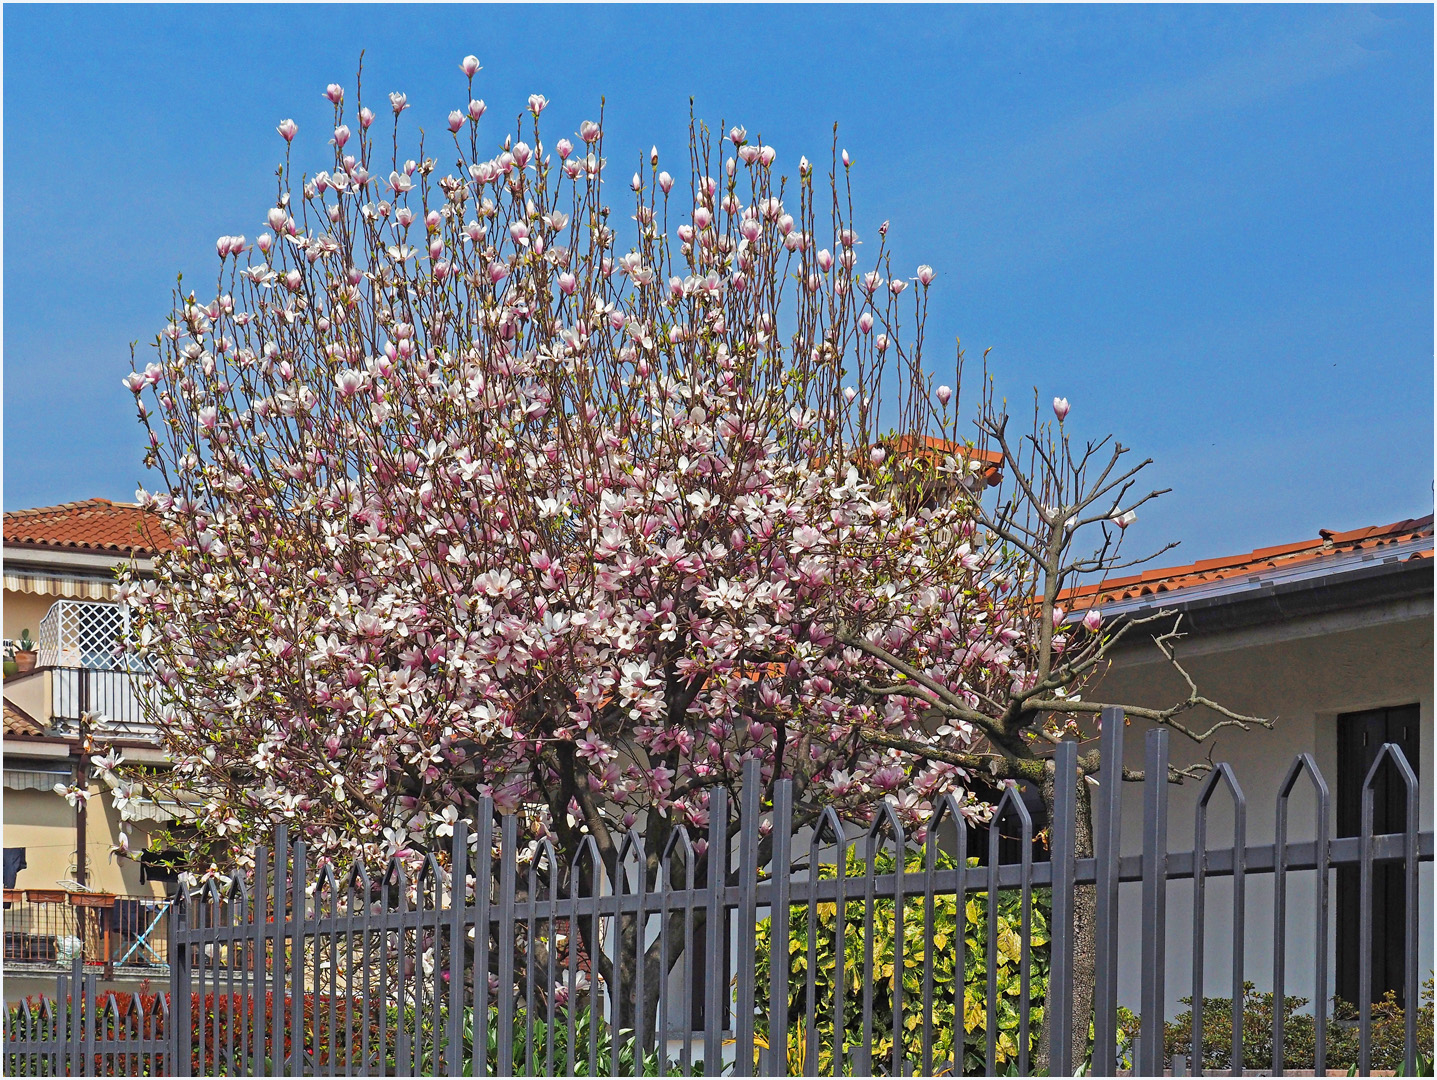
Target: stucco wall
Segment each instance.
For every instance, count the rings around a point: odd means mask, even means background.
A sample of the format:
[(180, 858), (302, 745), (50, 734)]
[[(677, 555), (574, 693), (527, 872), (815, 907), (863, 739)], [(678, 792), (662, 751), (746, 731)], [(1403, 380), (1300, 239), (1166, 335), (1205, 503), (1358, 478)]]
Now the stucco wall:
[(32, 637), (38, 640), (41, 620), (57, 597), (7, 591), (4, 595), (3, 616), (3, 636), (7, 638), (18, 638), (23, 629), (28, 629)]
[[(56, 881), (75, 877), (75, 812), (62, 797), (52, 792), (6, 790), (4, 802), (4, 847), (25, 847), (27, 866), (17, 877), (18, 888), (54, 888)], [(153, 882), (140, 883), (137, 862), (110, 856), (110, 850), (118, 843), (119, 819), (107, 792), (89, 800), (86, 839), (89, 887), (125, 895), (163, 896), (163, 886)], [(139, 851), (147, 844), (147, 834), (135, 824), (130, 825), (132, 846)], [(100, 792), (100, 785), (91, 785), (91, 791)]]
[[(1201, 748), (1174, 732), (1169, 743), (1175, 765), (1211, 759), (1231, 763), (1246, 797), (1248, 843), (1273, 842), (1277, 789), (1292, 759), (1300, 752), (1312, 752), (1331, 789), (1334, 836), (1337, 793), (1336, 724), (1337, 714), (1419, 702), (1421, 719), (1421, 829), (1433, 829), (1433, 630), (1430, 599), (1425, 606), (1385, 615), (1392, 620), (1362, 628), (1360, 618), (1316, 620), (1189, 639), (1179, 644), (1179, 656), (1205, 695), (1236, 711), (1273, 718), (1273, 730), (1224, 730)], [(1156, 708), (1183, 699), (1188, 691), (1180, 676), (1151, 647), (1125, 652), (1088, 697)], [(1287, 993), (1312, 998), (1314, 991), (1314, 873), (1290, 874)], [(1273, 895), (1271, 875), (1248, 875), (1243, 976), (1264, 991), (1272, 987)], [(1211, 879), (1207, 886), (1205, 994), (1225, 997), (1230, 993), (1233, 919), (1231, 879)], [(1192, 884), (1174, 881), (1168, 892), (1167, 993), (1169, 1018), (1182, 1009), (1177, 999), (1192, 993)], [(1142, 917), (1139, 884), (1121, 887), (1119, 998), (1130, 1007), (1137, 1007)], [(1192, 850), (1197, 783), (1170, 788), (1169, 851)], [(1426, 979), (1433, 966), (1433, 868), (1429, 862), (1420, 870), (1420, 978)], [(1128, 784), (1124, 794), (1123, 851), (1141, 851), (1142, 813), (1140, 785)], [(1315, 801), (1306, 787), (1294, 795), (1289, 812), (1290, 840), (1313, 839)], [(1209, 848), (1231, 844), (1233, 815), (1227, 796), (1218, 793), (1209, 812)], [(1126, 728), (1126, 761), (1130, 768), (1142, 768), (1147, 724), (1135, 721)], [(1189, 725), (1202, 730), (1218, 717), (1205, 711), (1187, 716)], [(1329, 980), (1335, 971), (1335, 929), (1332, 925), (1327, 940)]]

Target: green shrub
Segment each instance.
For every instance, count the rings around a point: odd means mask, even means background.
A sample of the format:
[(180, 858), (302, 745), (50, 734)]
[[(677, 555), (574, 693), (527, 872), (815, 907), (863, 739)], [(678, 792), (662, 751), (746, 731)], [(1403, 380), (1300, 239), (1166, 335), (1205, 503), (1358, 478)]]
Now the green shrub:
[[(1274, 994), (1259, 994), (1251, 982), (1244, 984), (1243, 1011), (1243, 1063), (1245, 1069), (1268, 1069), (1272, 1063), (1274, 1028)], [(1405, 1013), (1390, 991), (1372, 1007), (1371, 1065), (1375, 1069), (1400, 1069), (1404, 1061)], [(1311, 1068), (1315, 1060), (1316, 1042), (1315, 1016), (1297, 1011), (1308, 1004), (1308, 999), (1292, 996), (1285, 998), (1283, 1017), (1283, 1061), (1288, 1068)], [(1203, 998), (1203, 1061), (1205, 1069), (1226, 1069), (1231, 1063), (1231, 998)], [(1327, 1027), (1327, 1068), (1354, 1069), (1358, 1058), (1358, 1007), (1334, 998)], [(1180, 999), (1190, 1008), (1166, 1026), (1165, 1052), (1169, 1061), (1176, 1055), (1190, 1055), (1192, 1042), (1192, 998)], [(1433, 1047), (1434, 982), (1430, 977), (1424, 985), (1417, 1017), (1417, 1041), (1420, 1053)], [(1426, 1064), (1425, 1072), (1431, 1072), (1431, 1057), (1422, 1057)]]
[[(921, 895), (904, 900), (901, 961), (895, 965), (894, 950), (896, 931), (893, 900), (875, 900), (872, 978), (864, 969), (864, 906), (861, 883), (854, 886), (859, 898), (846, 901), (843, 949), (845, 1066), (851, 1070), (853, 1049), (863, 1043), (863, 996), (866, 980), (872, 983), (872, 1063), (880, 1070), (893, 1054), (893, 992), (901, 977), (903, 993), (901, 1052), (914, 1072), (922, 1073), (923, 987), (925, 944), (925, 901)], [(987, 895), (976, 895), (965, 903), (961, 932), (957, 900), (951, 893), (934, 898), (933, 996), (930, 1010), (934, 1070), (950, 1069), (955, 1057), (958, 940), (960, 932), (967, 947), (963, 975), (963, 1071), (982, 1073), (986, 1059), (987, 983)], [(796, 907), (791, 916), (789, 944), (790, 976), (788, 1055), (791, 1071), (801, 1074), (808, 1053), (818, 1053), (818, 1073), (831, 1073), (833, 1063), (837, 904), (818, 904), (814, 978), (818, 1047), (806, 1046), (808, 935), (808, 909)], [(998, 1033), (996, 1059), (1000, 1069), (1017, 1065), (1019, 1036), (1021, 896), (1015, 889), (1000, 893), (997, 937)], [(1031, 919), (1029, 1051), (1036, 1051), (1049, 969), (1048, 918), (1050, 891), (1034, 889)], [(758, 924), (756, 947), (758, 988), (769, 987), (772, 926), (769, 919)], [(866, 860), (850, 850), (845, 873), (852, 879), (866, 873)], [(893, 873), (895, 862), (890, 851), (875, 855), (875, 874)], [(924, 854), (912, 851), (904, 858), (906, 871), (924, 870)], [(762, 1008), (755, 1026), (761, 1044), (767, 1047), (767, 1008)], [(955, 860), (939, 853), (938, 866), (953, 869)], [(837, 876), (834, 867), (819, 867), (821, 879)]]

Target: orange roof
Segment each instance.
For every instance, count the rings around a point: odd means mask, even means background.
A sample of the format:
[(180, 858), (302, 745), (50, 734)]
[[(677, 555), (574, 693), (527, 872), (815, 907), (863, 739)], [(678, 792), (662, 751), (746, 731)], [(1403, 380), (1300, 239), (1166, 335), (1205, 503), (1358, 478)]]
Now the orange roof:
[(5, 543), (37, 548), (150, 554), (173, 547), (154, 515), (131, 503), (114, 502), (101, 497), (54, 506), (6, 512), (3, 517), (3, 538)]
[(1004, 458), (1002, 452), (969, 447), (960, 443), (934, 436), (917, 436), (910, 434), (902, 434), (880, 441), (897, 456), (924, 461), (936, 467), (941, 464), (945, 455), (960, 459), (978, 460), (984, 463), (984, 477), (989, 487), (1000, 482)]
[(1066, 591), (1063, 597), (1077, 609), (1135, 599), (1229, 579), (1241, 579), (1257, 573), (1288, 568), (1361, 551), (1374, 551), (1407, 541), (1426, 541), (1407, 558), (1431, 560), (1433, 556), (1433, 514), (1425, 517), (1342, 532), (1320, 530), (1318, 538), (1259, 549), (1250, 553), (1203, 560), (1191, 565), (1148, 570), (1138, 575), (1112, 579)]
[(3, 733), (7, 736), (38, 737), (44, 735), (44, 725), (6, 699), (3, 704)]

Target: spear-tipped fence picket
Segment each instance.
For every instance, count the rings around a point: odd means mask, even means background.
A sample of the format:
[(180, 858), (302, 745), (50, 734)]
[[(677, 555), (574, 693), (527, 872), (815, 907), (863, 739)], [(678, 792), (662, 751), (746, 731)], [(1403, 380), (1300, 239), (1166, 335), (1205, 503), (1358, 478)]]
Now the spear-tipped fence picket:
[[(1274, 1010), (1273, 1070), (1327, 1068), (1329, 872), (1356, 865), (1361, 876), (1360, 933), (1371, 933), (1373, 866), (1400, 862), (1405, 888), (1404, 1073), (1418, 1066), (1418, 864), (1433, 859), (1433, 833), (1419, 830), (1417, 778), (1396, 745), (1384, 746), (1364, 783), (1360, 836), (1328, 837), (1329, 790), (1311, 755), (1298, 756), (1278, 790), (1275, 844), (1246, 844), (1246, 799), (1231, 768), (1219, 764), (1201, 784), (1191, 851), (1168, 851), (1168, 733), (1160, 728), (1147, 735), (1142, 854), (1120, 857), (1122, 784), (1100, 783), (1092, 795), (1094, 857), (1076, 857), (1077, 746), (1067, 741), (1056, 752), (1049, 862), (1034, 862), (1029, 813), (1013, 788), (1000, 802), (1022, 833), (1019, 862), (999, 865), (999, 813), (988, 827), (988, 865), (975, 865), (957, 800), (939, 800), (921, 845), (912, 841), (889, 809), (858, 833), (826, 810), (802, 840), (794, 837), (792, 784), (774, 784), (771, 803), (761, 801), (757, 762), (744, 769), (736, 833), (729, 832), (728, 792), (713, 791), (708, 829), (698, 836), (677, 829), (659, 854), (657, 887), (645, 888), (643, 840), (636, 832), (622, 838), (613, 875), (589, 838), (564, 876), (552, 846), (519, 842), (518, 820), (483, 801), (453, 826), (446, 867), (431, 854), (413, 879), (398, 861), (378, 873), (311, 871), (304, 843), (290, 843), (283, 828), (255, 852), (253, 876), (203, 884), (172, 910), (169, 992), (146, 998), (97, 997), (93, 974), (61, 976), (56, 1000), (6, 1009), (3, 1072), (15, 1075), (374, 1075), (819, 1074), (951, 1075), (967, 1071), (996, 1072), (1001, 1063), (998, 1007), (986, 1007), (981, 1034), (937, 1031), (940, 1017), (965, 1025), (966, 901), (1016, 894), (1020, 913), (1016, 1049), (1006, 1067), (1035, 1072), (1039, 1016), (1048, 1026), (1046, 1073), (1116, 1075), (1121, 1063), (1117, 998), (1119, 882), (1141, 882), (1141, 945), (1139, 1005), (1145, 1030), (1161, 1032), (1166, 1000), (1167, 892), (1172, 880), (1193, 881), (1193, 1001), (1204, 1001), (1205, 885), (1216, 877), (1232, 881), (1231, 1068), (1243, 1069), (1243, 989), (1248, 936), (1244, 885), (1254, 875), (1274, 875), (1272, 987), (1281, 1003), (1286, 979), (1289, 874), (1311, 872), (1316, 880), (1314, 1060), (1283, 1062), (1283, 1008)], [(1096, 956), (1092, 1037), (1073, 1026), (1075, 888), (1094, 887)], [(1373, 784), (1387, 767), (1406, 792), (1404, 831), (1374, 836)], [(998, 904), (989, 902), (983, 919), (986, 1006), (1014, 993), (1011, 979), (998, 985)], [(882, 976), (875, 974), (875, 920), (897, 922), (888, 948), (903, 952), (905, 918), (922, 920), (921, 956), (892, 955)], [(818, 1016), (816, 978), (821, 909), (834, 918), (830, 1016)], [(1040, 1000), (1032, 978), (1034, 890), (1046, 895), (1050, 967)], [(1289, 840), (1290, 797), (1301, 783), (1313, 789), (1315, 839)], [(1359, 1072), (1371, 1067), (1372, 961), (1362, 951)], [(1103, 717), (1101, 778), (1113, 776), (1122, 759), (1123, 717), (1112, 710)], [(1207, 812), (1220, 799), (1234, 809), (1231, 847), (1207, 848)], [(1169, 1065), (1161, 1037), (1140, 1039), (1131, 1066), (1138, 1074), (1161, 1075)], [(938, 1009), (934, 971), (943, 950), (957, 953), (953, 1008)], [(938, 898), (956, 898), (959, 931), (948, 937), (934, 934)], [(1202, 1008), (1193, 1009), (1190, 1062), (1202, 1068)], [(764, 918), (773, 950), (759, 965), (754, 944)], [(844, 921), (861, 919), (861, 950), (850, 954)], [(851, 992), (860, 1003), (859, 1035), (844, 999)], [(790, 936), (793, 925), (807, 926), (806, 950)], [(638, 948), (654, 962), (633, 963)]]

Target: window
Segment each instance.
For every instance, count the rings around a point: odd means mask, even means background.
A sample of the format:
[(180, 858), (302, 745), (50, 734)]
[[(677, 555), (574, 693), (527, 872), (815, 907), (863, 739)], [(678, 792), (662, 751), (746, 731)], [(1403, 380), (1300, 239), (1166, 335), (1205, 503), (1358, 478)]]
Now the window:
[[(1419, 771), (1419, 708), (1418, 704), (1339, 715), (1337, 726), (1338, 777), (1337, 790), (1337, 836), (1359, 836), (1361, 829), (1361, 794), (1363, 782), (1384, 742), (1397, 743), (1415, 773)], [(1373, 866), (1372, 937), (1367, 945), (1372, 959), (1372, 997), (1377, 1001), (1389, 990), (1395, 991), (1399, 1005), (1403, 1002), (1405, 903), (1402, 863), (1387, 863)], [(1337, 870), (1337, 953), (1336, 994), (1348, 1002), (1359, 1002), (1359, 967), (1363, 945), (1360, 939), (1360, 867), (1353, 865)], [(1374, 782), (1374, 834), (1403, 831), (1406, 810), (1404, 786), (1391, 765), (1386, 763)]]

